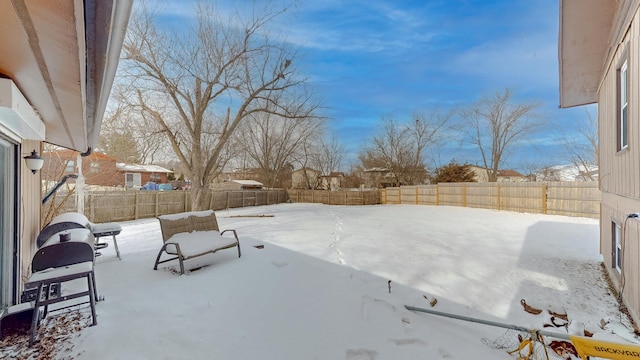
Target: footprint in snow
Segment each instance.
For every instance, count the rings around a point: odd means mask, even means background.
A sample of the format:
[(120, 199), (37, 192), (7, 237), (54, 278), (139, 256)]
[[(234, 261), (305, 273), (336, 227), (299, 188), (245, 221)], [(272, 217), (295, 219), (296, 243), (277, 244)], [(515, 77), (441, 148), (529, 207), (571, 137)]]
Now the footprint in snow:
[(360, 349), (348, 349), (346, 352), (346, 359), (365, 360), (373, 360), (377, 359), (378, 355), (378, 352), (374, 350), (362, 348), (358, 348)]

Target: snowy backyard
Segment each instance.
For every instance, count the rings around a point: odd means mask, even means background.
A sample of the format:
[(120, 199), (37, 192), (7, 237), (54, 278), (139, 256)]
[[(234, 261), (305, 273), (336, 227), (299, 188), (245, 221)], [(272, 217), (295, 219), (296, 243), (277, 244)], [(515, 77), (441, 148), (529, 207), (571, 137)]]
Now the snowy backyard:
[[(469, 208), (401, 205), (359, 206), (331, 206), (316, 204), (284, 204), (216, 211), (221, 229), (237, 229), (242, 248), (242, 258), (232, 249), (186, 261), (187, 275), (176, 275), (177, 261), (161, 265), (158, 271), (151, 270), (162, 241), (158, 220), (148, 219), (121, 223), (124, 231), (117, 237), (123, 260), (117, 260), (111, 244), (96, 261), (97, 287), (105, 299), (97, 304), (98, 326), (82, 328), (56, 347), (56, 358), (99, 359), (515, 359), (499, 343), (506, 333), (505, 329), (409, 311), (404, 304), (535, 329), (583, 335), (586, 329), (596, 337), (618, 342), (635, 341), (631, 324), (620, 311), (602, 273), (598, 221), (593, 219), (505, 212)], [(0, 356), (16, 357), (30, 353), (22, 347), (10, 346), (0, 351)], [(548, 310), (567, 314), (568, 321), (552, 319)], [(521, 301), (544, 312), (536, 315), (525, 311)]]

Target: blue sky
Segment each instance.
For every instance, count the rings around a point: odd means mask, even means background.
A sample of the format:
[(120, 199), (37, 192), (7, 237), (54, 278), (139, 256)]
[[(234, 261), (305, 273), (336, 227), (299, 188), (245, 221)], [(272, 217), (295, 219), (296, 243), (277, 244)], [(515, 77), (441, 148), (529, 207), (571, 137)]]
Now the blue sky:
[[(300, 50), (300, 65), (324, 105), (324, 114), (330, 118), (330, 129), (348, 149), (347, 161), (355, 161), (357, 153), (376, 130), (376, 125), (382, 116), (391, 115), (408, 121), (414, 112), (428, 113), (437, 107), (442, 111), (460, 109), (478, 100), (482, 94), (500, 92), (508, 87), (513, 91), (516, 101), (538, 100), (542, 105), (541, 110), (549, 120), (549, 127), (515, 147), (504, 167), (525, 171), (529, 168), (567, 163), (558, 144), (560, 137), (575, 134), (576, 121), (586, 118), (584, 108), (558, 110), (558, 0), (498, 0), (444, 0), (410, 1), (380, 0), (301, 0), (277, 25)], [(431, 166), (444, 165), (454, 158), (460, 163), (481, 163), (478, 149), (460, 142), (455, 133), (450, 133), (451, 137), (446, 143), (429, 153)], [(186, 4), (177, 5), (184, 10)]]

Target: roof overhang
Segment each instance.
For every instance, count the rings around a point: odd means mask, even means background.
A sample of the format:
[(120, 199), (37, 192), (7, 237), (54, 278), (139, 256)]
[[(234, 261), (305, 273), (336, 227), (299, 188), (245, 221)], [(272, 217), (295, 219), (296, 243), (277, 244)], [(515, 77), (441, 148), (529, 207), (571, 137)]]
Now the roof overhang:
[(597, 102), (597, 94), (610, 46), (611, 28), (618, 4), (617, 0), (560, 0), (559, 39), (559, 69), (560, 91), (560, 107), (565, 108), (589, 104)]
[(79, 151), (85, 152), (95, 146), (115, 74), (133, 0), (0, 0), (0, 76), (11, 79), (19, 91), (45, 125), (44, 141)]

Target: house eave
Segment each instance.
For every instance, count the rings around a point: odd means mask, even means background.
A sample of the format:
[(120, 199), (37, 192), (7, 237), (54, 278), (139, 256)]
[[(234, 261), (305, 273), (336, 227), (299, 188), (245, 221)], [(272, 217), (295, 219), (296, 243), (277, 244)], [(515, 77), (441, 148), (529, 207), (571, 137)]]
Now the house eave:
[(44, 140), (53, 144), (84, 152), (95, 145), (117, 66), (120, 52), (133, 0), (13, 0), (1, 2), (0, 11), (0, 51), (3, 55), (0, 59), (0, 77), (11, 79), (46, 127)]
[(559, 39), (559, 56), (560, 107), (565, 108), (596, 103), (599, 85), (604, 71), (603, 65), (610, 51), (611, 29), (617, 7), (617, 0), (560, 0)]

